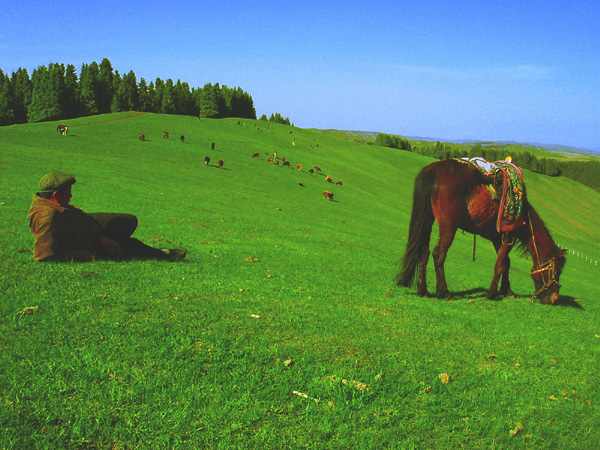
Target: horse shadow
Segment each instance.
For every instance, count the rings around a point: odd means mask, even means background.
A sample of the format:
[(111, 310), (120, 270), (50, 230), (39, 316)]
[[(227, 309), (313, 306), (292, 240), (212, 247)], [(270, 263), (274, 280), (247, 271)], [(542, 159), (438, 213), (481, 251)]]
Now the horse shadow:
[[(487, 289), (481, 287), (468, 290), (455, 292), (453, 298), (474, 299), (478, 299), (485, 298), (487, 293)], [(561, 295), (555, 306), (570, 307), (578, 309), (584, 309), (576, 300), (574, 297), (569, 296)], [(496, 300), (501, 301), (501, 300), (519, 298), (526, 298), (526, 295), (520, 295), (516, 294), (515, 297), (505, 297), (505, 296), (497, 298)]]
[(556, 304), (556, 306), (570, 307), (577, 309), (584, 309), (576, 300), (574, 297), (569, 296), (561, 295), (558, 300)]
[(473, 288), (473, 289), (462, 291), (453, 292), (453, 294), (454, 298), (477, 299), (483, 297), (487, 294), (487, 290), (483, 288)]

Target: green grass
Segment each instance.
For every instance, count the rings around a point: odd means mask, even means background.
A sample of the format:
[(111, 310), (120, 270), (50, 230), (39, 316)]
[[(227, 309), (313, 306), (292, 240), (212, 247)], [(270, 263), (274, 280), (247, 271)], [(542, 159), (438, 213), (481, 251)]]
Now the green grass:
[[(55, 123), (0, 127), (0, 293), (0, 449), (25, 448), (466, 448), (594, 448), (600, 438), (600, 389), (597, 382), (600, 335), (597, 279), (600, 267), (570, 256), (561, 280), (569, 305), (554, 307), (531, 303), (530, 261), (513, 254), (512, 283), (518, 298), (492, 302), (483, 299), (491, 278), (495, 258), (491, 244), (477, 240), (477, 262), (471, 262), (472, 236), (458, 234), (446, 263), (449, 288), (458, 294), (452, 302), (418, 298), (412, 290), (393, 287), (392, 280), (405, 247), (414, 176), (431, 158), (346, 140), (336, 134), (247, 120), (201, 120), (177, 116), (119, 114), (70, 120), (71, 136), (58, 136)], [(76, 174), (73, 203), (88, 211), (134, 212), (141, 221), (135, 236), (152, 245), (184, 246), (191, 252), (182, 264), (152, 261), (45, 264), (32, 262), (33, 241), (25, 218), (40, 176), (53, 169)], [(568, 180), (547, 178), (526, 172), (529, 197), (559, 243), (598, 260), (600, 255), (600, 231), (596, 223), (600, 194)], [(267, 163), (274, 150), (303, 171)], [(225, 161), (224, 170), (202, 164), (205, 155)], [(344, 182), (340, 188), (325, 184), (325, 175)], [(324, 200), (322, 190), (335, 191), (335, 202)], [(309, 175), (308, 168), (320, 166), (324, 173)], [(439, 374), (448, 373), (451, 382), (442, 385)], [(32, 314), (19, 314), (26, 307), (38, 307)], [(145, 133), (149, 141), (139, 142), (138, 134)]]

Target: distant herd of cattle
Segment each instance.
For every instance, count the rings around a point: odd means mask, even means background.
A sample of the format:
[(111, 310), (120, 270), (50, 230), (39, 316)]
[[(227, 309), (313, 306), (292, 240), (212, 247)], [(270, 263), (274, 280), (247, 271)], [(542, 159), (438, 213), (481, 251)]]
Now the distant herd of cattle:
[[(281, 165), (291, 167), (290, 163), (285, 157), (281, 157), (279, 161), (277, 158), (277, 151), (268, 160), (269, 163), (279, 165), (281, 160)], [(66, 136), (68, 133), (68, 126), (60, 124), (57, 128), (57, 132)], [(329, 200), (333, 200), (335, 194), (326, 190), (323, 192), (323, 196)], [(311, 175), (315, 172), (321, 173), (321, 169), (317, 166), (308, 170)], [(217, 162), (217, 168), (223, 168), (224, 162), (220, 158)], [(206, 156), (204, 159), (204, 165), (210, 165), (210, 157)], [(143, 133), (139, 135), (139, 141), (146, 141), (146, 137)], [(333, 179), (329, 176), (327, 176), (325, 182), (333, 184)], [(170, 134), (166, 130), (163, 134), (163, 138), (168, 139)], [(254, 153), (251, 158), (260, 158), (260, 153)], [(185, 140), (185, 136), (181, 135), (179, 140), (183, 143)], [(215, 150), (215, 143), (211, 142), (211, 150)], [(302, 170), (302, 165), (298, 164), (296, 167), (297, 170)], [(342, 181), (340, 180), (334, 184), (341, 187)], [(299, 183), (299, 186), (303, 187), (303, 183)], [(295, 140), (292, 144), (295, 145)]]
[[(281, 165), (291, 167), (290, 161), (287, 161), (285, 157), (281, 157), (279, 161), (277, 158), (277, 152), (275, 152), (272, 157), (268, 158), (268, 162), (279, 166), (281, 160)], [(325, 190), (322, 195), (329, 200), (334, 200), (334, 193)], [(308, 170), (311, 175), (315, 173), (315, 172), (320, 173), (322, 172), (320, 167), (316, 166)], [(325, 182), (333, 184), (333, 179), (329, 176), (327, 176)], [(261, 153), (255, 153), (251, 156), (254, 158), (259, 158)], [(296, 165), (296, 170), (302, 170), (302, 164)], [(340, 180), (334, 184), (338, 186), (342, 186), (342, 181)], [(304, 187), (304, 183), (298, 183), (300, 187)]]

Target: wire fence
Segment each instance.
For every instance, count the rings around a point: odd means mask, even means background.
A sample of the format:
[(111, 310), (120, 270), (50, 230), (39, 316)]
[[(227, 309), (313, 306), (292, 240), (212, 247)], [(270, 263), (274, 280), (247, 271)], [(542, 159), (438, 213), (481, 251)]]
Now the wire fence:
[(571, 249), (559, 243), (555, 244), (562, 249), (566, 249), (568, 252), (567, 254), (578, 258), (597, 267), (598, 267), (598, 261), (597, 259), (583, 254), (583, 252)]

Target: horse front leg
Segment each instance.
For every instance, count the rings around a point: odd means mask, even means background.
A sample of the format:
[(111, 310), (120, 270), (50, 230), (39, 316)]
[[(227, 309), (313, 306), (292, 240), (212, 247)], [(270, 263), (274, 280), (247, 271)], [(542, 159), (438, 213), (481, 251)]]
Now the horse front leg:
[(486, 297), (488, 299), (494, 300), (498, 298), (499, 294), (498, 288), (498, 284), (502, 276), (501, 290), (504, 296), (509, 292), (513, 293), (510, 289), (510, 285), (508, 277), (508, 267), (511, 265), (507, 254), (510, 252), (511, 246), (504, 243), (497, 248), (497, 259), (495, 264), (493, 278)]
[(440, 236), (433, 251), (433, 257), (436, 276), (436, 297), (441, 298), (450, 299), (453, 297), (448, 290), (445, 275), (444, 265), (447, 255), (448, 250), (452, 243), (457, 229), (449, 230), (444, 230), (440, 229)]
[(514, 293), (511, 288), (509, 279), (510, 263), (510, 259), (507, 253), (505, 261), (505, 269), (503, 273), (502, 272), (499, 294), (505, 297), (510, 298), (514, 298), (516, 297)]

